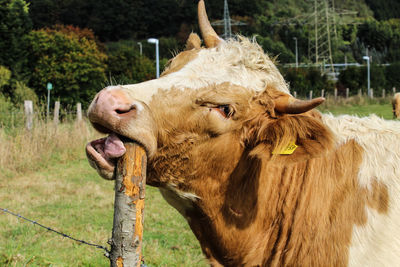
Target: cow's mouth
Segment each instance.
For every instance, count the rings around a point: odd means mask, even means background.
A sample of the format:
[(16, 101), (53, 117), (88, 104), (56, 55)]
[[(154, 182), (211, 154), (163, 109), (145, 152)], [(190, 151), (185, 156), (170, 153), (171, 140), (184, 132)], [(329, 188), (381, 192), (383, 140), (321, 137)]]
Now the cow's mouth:
[(126, 151), (125, 147), (123, 143), (124, 137), (120, 136), (115, 133), (111, 133), (106, 137), (92, 141), (86, 145), (86, 150), (87, 154), (92, 160), (96, 162), (98, 166), (109, 171), (113, 171), (115, 167), (117, 159), (124, 155)]

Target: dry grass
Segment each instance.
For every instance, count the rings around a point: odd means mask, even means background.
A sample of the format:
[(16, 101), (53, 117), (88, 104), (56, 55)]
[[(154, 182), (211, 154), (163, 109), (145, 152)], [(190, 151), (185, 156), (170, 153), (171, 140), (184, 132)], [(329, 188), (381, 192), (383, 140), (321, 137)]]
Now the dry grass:
[(59, 161), (65, 161), (76, 158), (76, 155), (82, 155), (83, 148), (88, 141), (94, 138), (95, 133), (89, 125), (85, 122), (78, 123), (74, 122), (65, 123), (57, 125), (51, 122), (47, 122), (43, 120), (36, 120), (33, 129), (29, 131), (21, 127), (12, 129), (8, 129), (0, 128), (0, 171), (8, 175), (30, 171), (34, 171), (47, 166), (49, 161), (56, 159)]

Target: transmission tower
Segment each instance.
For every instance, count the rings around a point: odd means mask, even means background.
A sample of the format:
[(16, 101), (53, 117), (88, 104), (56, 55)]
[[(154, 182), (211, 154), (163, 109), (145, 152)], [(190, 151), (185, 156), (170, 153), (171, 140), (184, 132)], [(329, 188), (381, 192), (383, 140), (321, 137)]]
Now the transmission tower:
[(308, 0), (307, 2), (309, 5), (308, 10), (309, 11), (295, 17), (283, 19), (275, 23), (281, 25), (303, 25), (305, 24), (309, 26), (308, 49), (308, 58), (316, 65), (321, 67), (321, 73), (334, 72), (332, 56), (332, 41), (337, 38), (337, 34), (336, 25), (345, 24), (356, 24), (354, 18), (358, 12), (346, 10), (339, 10), (335, 8), (334, 0)]
[[(310, 31), (309, 42), (309, 55), (313, 62), (321, 67), (322, 72), (334, 71), (333, 67), (332, 52), (332, 39), (336, 34), (336, 28), (334, 18), (334, 11), (333, 0), (314, 0), (314, 10), (312, 14), (310, 24), (314, 27), (313, 31), (314, 32)], [(325, 64), (329, 64), (330, 68), (325, 68)]]
[(232, 37), (232, 33), (231, 26), (242, 26), (247, 24), (239, 21), (232, 20), (231, 17), (230, 19), (228, 4), (227, 0), (224, 0), (224, 18), (223, 20), (219, 20), (212, 23), (210, 23), (214, 26), (224, 26), (224, 33), (221, 37), (225, 38), (223, 39), (228, 39)]

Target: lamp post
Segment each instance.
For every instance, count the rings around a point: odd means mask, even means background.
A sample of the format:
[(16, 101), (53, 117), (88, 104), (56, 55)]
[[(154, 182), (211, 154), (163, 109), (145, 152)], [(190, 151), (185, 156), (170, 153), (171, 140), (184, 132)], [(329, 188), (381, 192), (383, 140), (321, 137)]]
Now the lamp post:
[(139, 46), (140, 51), (140, 55), (142, 55), (142, 43), (141, 42), (137, 42), (137, 43)]
[(368, 94), (371, 98), (370, 85), (370, 60), (369, 56), (363, 56), (363, 59), (367, 61), (367, 84)]
[(150, 38), (146, 41), (148, 41), (148, 43), (152, 43), (155, 44), (156, 48), (156, 78), (159, 78), (159, 40), (155, 38)]
[(295, 41), (295, 49), (296, 63), (296, 68), (298, 68), (298, 48), (297, 37), (293, 37), (293, 38)]

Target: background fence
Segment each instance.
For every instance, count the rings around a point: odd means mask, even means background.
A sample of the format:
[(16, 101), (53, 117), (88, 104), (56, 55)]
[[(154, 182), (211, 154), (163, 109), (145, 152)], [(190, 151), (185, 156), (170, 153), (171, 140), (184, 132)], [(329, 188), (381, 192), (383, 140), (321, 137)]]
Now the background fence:
[(292, 91), (292, 95), (295, 97), (311, 99), (317, 97), (321, 96), (322, 97), (333, 97), (334, 100), (338, 100), (339, 98), (343, 98), (347, 99), (353, 96), (363, 97), (367, 97), (371, 99), (378, 98), (385, 98), (391, 96), (393, 96), (396, 92), (396, 87), (391, 88), (393, 89), (387, 91), (386, 89), (379, 90), (379, 91), (372, 88), (370, 88), (368, 92), (368, 90), (363, 91), (362, 89), (359, 89), (357, 95), (351, 95), (348, 87), (344, 92), (344, 94), (339, 94), (339, 92), (337, 88), (334, 89), (333, 92), (328, 92), (324, 90), (326, 89), (321, 89), (320, 94), (321, 95), (314, 94), (313, 90), (310, 90), (306, 96), (302, 96), (297, 94), (297, 91)]
[[(24, 103), (24, 108), (25, 126), (27, 130), (31, 130), (33, 126), (34, 118), (35, 114), (33, 106), (33, 101), (29, 100), (25, 100)], [(60, 123), (60, 101), (56, 101), (54, 106), (53, 117), (52, 119), (54, 124), (56, 125)], [(82, 115), (82, 107), (81, 103), (77, 103), (75, 112), (69, 112), (67, 113), (76, 115), (76, 118), (75, 118), (78, 123), (82, 121), (83, 116)], [(51, 113), (50, 113), (46, 115), (46, 120), (50, 120)]]

